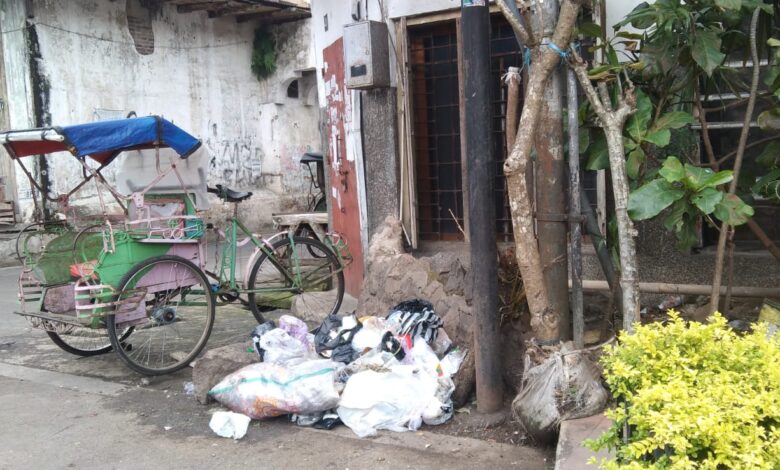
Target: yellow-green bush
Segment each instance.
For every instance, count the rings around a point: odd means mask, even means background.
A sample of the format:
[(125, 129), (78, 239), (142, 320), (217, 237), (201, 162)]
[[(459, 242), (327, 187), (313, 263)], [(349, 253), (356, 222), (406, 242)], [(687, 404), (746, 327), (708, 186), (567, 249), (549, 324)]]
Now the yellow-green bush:
[[(594, 450), (610, 448), (617, 458), (613, 461), (601, 461), (601, 469), (780, 469), (780, 339), (768, 337), (765, 325), (757, 325), (752, 334), (736, 335), (718, 313), (706, 324), (683, 321), (676, 312), (670, 312), (670, 320), (664, 324), (637, 325), (635, 334), (622, 334), (618, 345), (607, 348), (602, 359), (606, 380), (618, 404), (606, 414), (615, 421), (613, 427), (598, 439), (586, 443)], [(630, 430), (628, 440), (624, 442), (623, 430), (626, 422)]]

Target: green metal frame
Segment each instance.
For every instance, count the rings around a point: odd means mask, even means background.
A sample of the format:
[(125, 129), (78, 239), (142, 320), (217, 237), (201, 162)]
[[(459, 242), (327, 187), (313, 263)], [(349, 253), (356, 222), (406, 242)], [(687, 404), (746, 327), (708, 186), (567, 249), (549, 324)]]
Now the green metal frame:
[[(275, 256), (266, 244), (256, 238), (238, 218), (234, 216), (229, 221), (229, 229), (226, 235), (226, 242), (223, 246), (219, 269), (219, 274), (214, 276), (220, 283), (217, 294), (236, 293), (242, 294), (255, 293), (286, 292), (292, 290), (301, 281), (299, 268), (296, 273), (290, 274), (287, 269), (278, 262)], [(248, 237), (252, 244), (264, 253), (268, 258), (285, 276), (293, 287), (282, 289), (277, 288), (253, 289), (246, 289), (239, 286), (236, 280), (236, 275), (238, 243), (238, 234), (239, 230)], [(295, 246), (291, 232), (289, 236), (293, 250), (295, 256)]]

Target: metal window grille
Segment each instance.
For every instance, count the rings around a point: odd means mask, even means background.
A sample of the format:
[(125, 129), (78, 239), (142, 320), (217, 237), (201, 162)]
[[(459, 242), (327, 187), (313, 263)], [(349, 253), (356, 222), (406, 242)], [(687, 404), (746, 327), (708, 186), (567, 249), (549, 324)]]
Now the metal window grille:
[(410, 30), (410, 53), (412, 72), (413, 108), (419, 236), (423, 240), (458, 240), (463, 238), (458, 226), (463, 224), (464, 216), (459, 112), (458, 53), (456, 27), (454, 21), (436, 26)]

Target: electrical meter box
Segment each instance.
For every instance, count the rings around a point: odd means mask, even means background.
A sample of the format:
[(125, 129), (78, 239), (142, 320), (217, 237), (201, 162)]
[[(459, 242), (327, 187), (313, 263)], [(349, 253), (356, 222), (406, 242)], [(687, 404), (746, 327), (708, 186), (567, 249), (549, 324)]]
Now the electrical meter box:
[(362, 21), (344, 26), (344, 48), (346, 76), (346, 87), (352, 89), (367, 89), (389, 87), (390, 83), (389, 50), (388, 45), (388, 31), (386, 23), (374, 21)]

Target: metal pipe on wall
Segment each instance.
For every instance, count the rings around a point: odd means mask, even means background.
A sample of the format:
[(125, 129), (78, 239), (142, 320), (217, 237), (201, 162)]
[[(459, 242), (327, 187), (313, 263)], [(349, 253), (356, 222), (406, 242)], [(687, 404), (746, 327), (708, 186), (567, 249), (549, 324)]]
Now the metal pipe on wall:
[[(680, 284), (645, 282), (639, 282), (639, 289), (641, 293), (658, 294), (699, 295), (709, 295), (712, 289), (712, 285)], [(755, 298), (776, 297), (780, 298), (780, 288), (748, 287), (738, 286), (732, 288), (732, 296), (737, 297)], [(583, 280), (583, 287), (585, 291), (610, 291), (610, 287), (606, 281), (596, 280)], [(721, 294), (725, 294), (726, 290), (726, 286), (721, 286)]]

